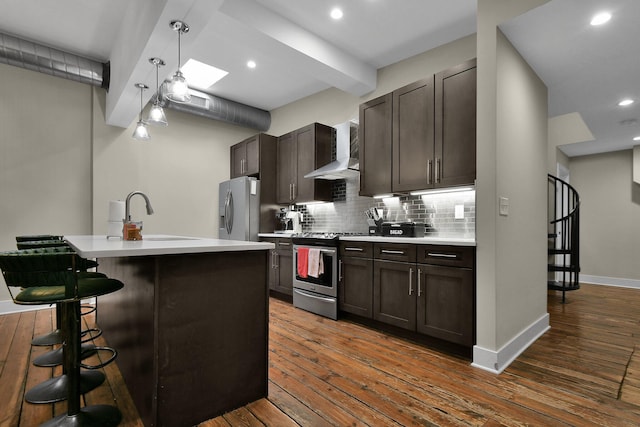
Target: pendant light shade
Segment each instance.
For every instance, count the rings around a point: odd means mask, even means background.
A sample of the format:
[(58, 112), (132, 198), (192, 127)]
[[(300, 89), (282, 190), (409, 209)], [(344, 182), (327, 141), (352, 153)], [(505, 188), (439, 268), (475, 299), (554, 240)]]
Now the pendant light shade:
[(188, 88), (188, 85), (180, 69), (181, 63), (180, 53), (181, 45), (181, 34), (189, 32), (189, 28), (187, 24), (178, 20), (174, 20), (170, 22), (171, 28), (178, 33), (178, 69), (167, 86), (166, 98), (167, 98), (174, 102), (181, 103), (188, 103), (191, 99)]
[(162, 101), (160, 96), (159, 85), (159, 67), (165, 65), (165, 63), (162, 59), (153, 57), (148, 60), (155, 65), (156, 69), (156, 92), (155, 99), (151, 108), (147, 119), (148, 123), (155, 125), (162, 126), (167, 126), (168, 124), (165, 113), (162, 106)]
[(150, 139), (150, 135), (149, 135), (146, 122), (142, 120), (143, 104), (143, 91), (149, 87), (142, 83), (136, 83), (135, 86), (140, 89), (140, 111), (139, 120), (133, 133), (132, 138), (139, 140), (146, 140)]

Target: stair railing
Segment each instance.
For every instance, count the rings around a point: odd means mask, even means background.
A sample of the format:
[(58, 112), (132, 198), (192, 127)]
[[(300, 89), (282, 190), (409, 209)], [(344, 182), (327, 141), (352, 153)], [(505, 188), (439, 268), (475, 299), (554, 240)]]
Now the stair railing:
[(554, 176), (549, 174), (548, 178), (549, 184), (549, 200), (552, 204), (550, 211), (551, 217), (549, 224), (548, 236), (550, 242), (548, 271), (555, 276), (548, 281), (548, 289), (562, 291), (562, 302), (565, 303), (565, 292), (579, 289), (579, 274), (580, 270), (579, 253), (580, 221), (580, 200), (578, 192), (568, 183)]

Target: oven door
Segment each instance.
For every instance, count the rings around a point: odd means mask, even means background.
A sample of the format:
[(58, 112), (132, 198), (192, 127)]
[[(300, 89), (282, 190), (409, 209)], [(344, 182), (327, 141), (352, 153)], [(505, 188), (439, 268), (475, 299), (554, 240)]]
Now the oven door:
[(337, 248), (315, 246), (293, 245), (293, 288), (302, 289), (327, 296), (337, 297), (337, 281), (338, 259)]

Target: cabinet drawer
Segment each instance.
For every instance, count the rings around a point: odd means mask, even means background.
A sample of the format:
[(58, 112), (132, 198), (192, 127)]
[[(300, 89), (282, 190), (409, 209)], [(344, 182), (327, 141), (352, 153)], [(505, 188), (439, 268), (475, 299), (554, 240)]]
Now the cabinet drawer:
[(417, 263), (426, 264), (448, 266), (467, 268), (473, 268), (475, 259), (475, 248), (462, 246), (434, 245), (417, 245)]
[(373, 243), (371, 242), (343, 241), (345, 242), (340, 242), (340, 256), (343, 257), (372, 258), (373, 258)]
[(416, 245), (411, 244), (389, 243), (374, 243), (374, 258), (378, 259), (402, 262), (416, 262)]
[(292, 250), (292, 243), (291, 239), (285, 238), (277, 238), (275, 242), (276, 248), (278, 250)]

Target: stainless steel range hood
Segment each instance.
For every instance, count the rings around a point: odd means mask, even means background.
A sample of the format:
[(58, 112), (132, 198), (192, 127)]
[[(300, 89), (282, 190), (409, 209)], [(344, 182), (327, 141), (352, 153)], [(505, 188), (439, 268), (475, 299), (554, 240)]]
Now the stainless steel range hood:
[(306, 178), (333, 180), (343, 179), (357, 176), (359, 173), (359, 168), (358, 123), (354, 121), (350, 121), (334, 126), (336, 133), (336, 160), (328, 164), (323, 166), (304, 176)]

